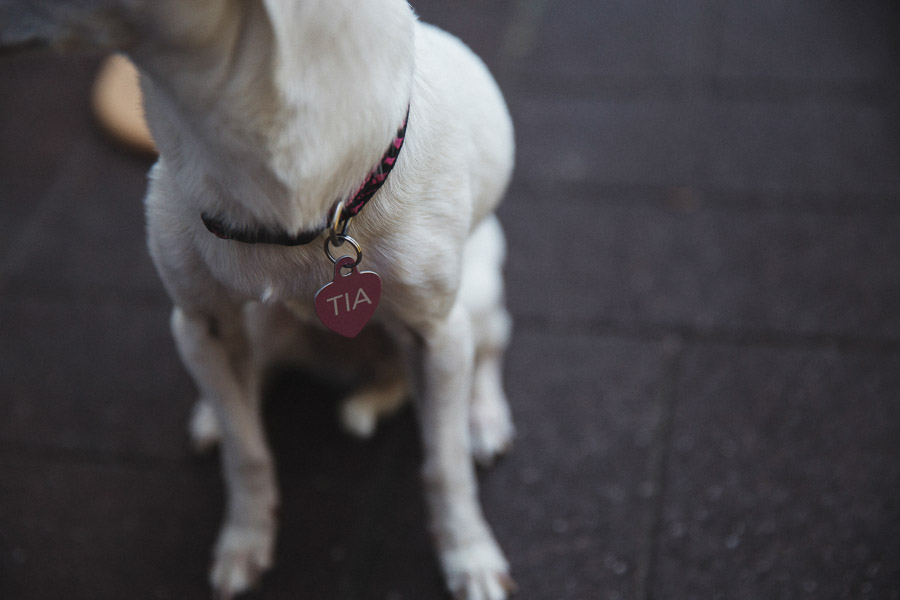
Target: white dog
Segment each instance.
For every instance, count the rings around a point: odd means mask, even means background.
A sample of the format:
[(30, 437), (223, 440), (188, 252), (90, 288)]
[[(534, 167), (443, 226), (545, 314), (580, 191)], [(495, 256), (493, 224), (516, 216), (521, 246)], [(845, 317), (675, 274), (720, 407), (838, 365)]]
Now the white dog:
[[(410, 391), (417, 411), (424, 447), (423, 481), (434, 541), (448, 587), (457, 597), (473, 600), (506, 598), (513, 586), (506, 561), (479, 508), (472, 456), (486, 462), (507, 447), (513, 431), (500, 379), (501, 358), (509, 333), (509, 319), (502, 302), (503, 235), (493, 212), (507, 186), (513, 163), (513, 131), (501, 94), (483, 64), (456, 38), (417, 21), (406, 0), (0, 0), (0, 41), (4, 46), (32, 43), (117, 49), (127, 53), (140, 69), (148, 120), (161, 156), (152, 171), (146, 203), (150, 252), (175, 306), (171, 323), (180, 355), (201, 392), (192, 427), (198, 445), (220, 438), (229, 501), (210, 576), (217, 594), (226, 598), (250, 588), (272, 561), (278, 491), (259, 413), (260, 368), (299, 338), (306, 358), (320, 359), (339, 373), (375, 373), (344, 408), (345, 422), (359, 433), (369, 433), (379, 412), (391, 408)], [(383, 296), (358, 350), (376, 349), (368, 359), (340, 344), (334, 358), (334, 334), (295, 324), (315, 322), (314, 299), (321, 285), (357, 274), (360, 265), (379, 274)], [(365, 287), (352, 298), (336, 295), (326, 301), (335, 319), (377, 303), (377, 289)], [(378, 332), (387, 332), (403, 367), (395, 367)], [(325, 252), (340, 252), (351, 255), (336, 268)]]

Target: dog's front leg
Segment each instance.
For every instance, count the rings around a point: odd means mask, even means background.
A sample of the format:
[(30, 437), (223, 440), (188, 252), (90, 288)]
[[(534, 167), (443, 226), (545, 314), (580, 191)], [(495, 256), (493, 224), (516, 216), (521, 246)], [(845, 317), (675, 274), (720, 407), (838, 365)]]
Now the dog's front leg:
[(417, 411), (422, 435), (424, 455), (423, 478), (431, 530), (448, 587), (457, 598), (468, 600), (503, 600), (514, 587), (508, 573), (508, 565), (482, 514), (477, 497), (477, 485), (469, 447), (468, 412), (471, 391), (474, 354), (474, 341), (469, 315), (461, 304), (457, 303), (445, 321), (425, 328), (413, 341), (408, 341), (416, 390)]
[(272, 459), (266, 443), (260, 412), (259, 381), (247, 341), (240, 307), (230, 307), (207, 311), (188, 311), (176, 307), (172, 317), (172, 328), (180, 354), (201, 392), (201, 397), (213, 407), (221, 432), (222, 466), (228, 494), (226, 516), (217, 544), (210, 576), (213, 588), (220, 597), (228, 598), (251, 587), (262, 572), (271, 566), (275, 533), (278, 496)]

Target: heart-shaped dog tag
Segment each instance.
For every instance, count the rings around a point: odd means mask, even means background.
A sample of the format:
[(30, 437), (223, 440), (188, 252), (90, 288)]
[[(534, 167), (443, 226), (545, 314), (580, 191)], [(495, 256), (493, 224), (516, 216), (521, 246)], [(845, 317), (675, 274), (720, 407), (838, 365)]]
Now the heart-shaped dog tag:
[[(315, 310), (322, 323), (329, 329), (343, 336), (351, 338), (355, 337), (372, 317), (377, 307), (381, 293), (381, 279), (376, 273), (369, 271), (359, 272), (353, 264), (354, 260), (351, 256), (343, 256), (335, 262), (334, 277), (333, 281), (325, 285), (315, 295)], [(343, 268), (351, 268), (350, 274), (342, 274)]]

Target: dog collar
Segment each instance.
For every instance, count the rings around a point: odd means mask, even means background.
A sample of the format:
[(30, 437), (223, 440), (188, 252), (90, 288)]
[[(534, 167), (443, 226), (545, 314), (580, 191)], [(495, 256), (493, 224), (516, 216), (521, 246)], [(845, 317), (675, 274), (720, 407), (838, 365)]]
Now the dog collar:
[[(230, 227), (224, 220), (204, 212), (200, 216), (205, 227), (218, 238), (252, 244), (274, 244), (286, 246), (296, 246), (308, 244), (320, 236), (328, 227), (321, 228), (292, 235), (284, 231), (274, 231), (263, 228), (249, 229), (238, 229)], [(353, 195), (343, 203), (339, 216), (339, 223), (345, 222), (359, 213), (362, 209), (374, 196), (384, 184), (388, 176), (395, 165), (405, 138), (409, 113), (409, 107), (403, 121), (390, 145), (377, 166), (369, 174)], [(333, 221), (337, 208), (336, 204), (328, 221)]]

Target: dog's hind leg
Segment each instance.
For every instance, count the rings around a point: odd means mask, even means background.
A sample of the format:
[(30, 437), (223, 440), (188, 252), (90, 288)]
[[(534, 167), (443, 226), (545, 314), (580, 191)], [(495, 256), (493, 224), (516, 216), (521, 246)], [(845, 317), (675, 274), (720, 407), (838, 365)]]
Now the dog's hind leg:
[(514, 435), (514, 428), (502, 382), (503, 356), (510, 336), (511, 320), (504, 304), (502, 269), (505, 258), (505, 239), (498, 220), (492, 214), (478, 226), (466, 244), (460, 292), (460, 298), (471, 316), (476, 348), (473, 378), (472, 397), (469, 414), (470, 441), (473, 458), (483, 466), (490, 465), (497, 456), (508, 450)]
[[(497, 457), (510, 449), (515, 431), (502, 381), (502, 360), (507, 335), (494, 337), (490, 343), (479, 344), (476, 355), (469, 419), (470, 440), (472, 456), (481, 466), (490, 466)], [(505, 311), (496, 315), (498, 322), (496, 329), (508, 330), (508, 318)]]
[(252, 587), (262, 572), (271, 566), (275, 533), (278, 496), (272, 459), (266, 443), (260, 414), (259, 377), (250, 353), (239, 308), (229, 309), (220, 305), (217, 309), (188, 311), (180, 308), (173, 310), (172, 329), (182, 360), (200, 389), (201, 397), (211, 408), (221, 433), (223, 471), (228, 491), (228, 503), (225, 521), (219, 536), (210, 577), (215, 591), (225, 599)]

